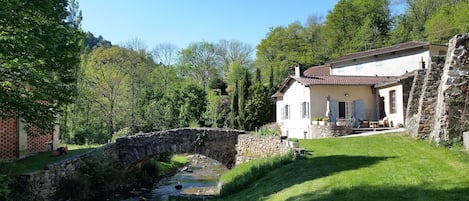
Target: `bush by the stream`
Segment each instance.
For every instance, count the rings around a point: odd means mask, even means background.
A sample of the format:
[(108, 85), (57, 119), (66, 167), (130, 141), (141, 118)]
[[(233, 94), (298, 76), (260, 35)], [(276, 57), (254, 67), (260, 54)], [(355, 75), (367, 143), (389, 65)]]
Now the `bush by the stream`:
[(117, 163), (111, 158), (107, 157), (100, 151), (96, 151), (83, 159), (78, 170), (76, 174), (70, 177), (66, 178), (62, 180), (59, 191), (57, 192), (59, 197), (64, 197), (69, 198), (72, 200), (80, 200), (84, 199), (97, 192), (104, 192), (112, 189), (116, 187), (120, 180), (120, 172), (114, 165)]
[(294, 154), (291, 150), (288, 154), (284, 155), (278, 155), (274, 157), (263, 159), (255, 160), (244, 163), (237, 165), (232, 169), (221, 176), (220, 181), (221, 188), (220, 192), (220, 196), (225, 196), (241, 190), (246, 187), (251, 183), (258, 179), (269, 172), (273, 169), (280, 167), (286, 164), (291, 163), (294, 159)]

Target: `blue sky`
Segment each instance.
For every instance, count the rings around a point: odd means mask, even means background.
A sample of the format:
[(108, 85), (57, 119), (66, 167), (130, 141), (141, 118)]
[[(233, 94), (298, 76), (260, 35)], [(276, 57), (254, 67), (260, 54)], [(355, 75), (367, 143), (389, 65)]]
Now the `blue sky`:
[(266, 35), (271, 27), (285, 26), (295, 21), (304, 23), (309, 15), (326, 16), (328, 11), (332, 10), (338, 0), (204, 0), (140, 0), (136, 1), (128, 0), (78, 0), (83, 16), (82, 26), (83, 30), (92, 32), (96, 36), (101, 35), (114, 44), (120, 44), (134, 38), (138, 38), (144, 41), (150, 50), (159, 43), (172, 43), (179, 49), (185, 48), (192, 42), (217, 42), (222, 39), (228, 40), (235, 39), (251, 45), (255, 48)]

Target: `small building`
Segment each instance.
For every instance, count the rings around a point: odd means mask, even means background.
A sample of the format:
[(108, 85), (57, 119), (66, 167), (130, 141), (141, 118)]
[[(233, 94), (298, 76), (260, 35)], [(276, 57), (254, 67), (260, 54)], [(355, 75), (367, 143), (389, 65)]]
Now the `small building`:
[(25, 128), (25, 123), (18, 118), (2, 119), (0, 117), (0, 160), (7, 159), (13, 159), (22, 158), (30, 155), (36, 153), (43, 152), (55, 149), (59, 146), (59, 126), (57, 125), (55, 129), (54, 133), (46, 135), (32, 136), (27, 134)]

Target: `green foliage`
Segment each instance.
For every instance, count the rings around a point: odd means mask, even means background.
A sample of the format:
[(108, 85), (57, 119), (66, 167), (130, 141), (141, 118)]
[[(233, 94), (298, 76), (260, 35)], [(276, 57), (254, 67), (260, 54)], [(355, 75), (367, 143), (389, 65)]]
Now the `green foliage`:
[(274, 115), (272, 109), (274, 107), (274, 103), (270, 97), (271, 93), (270, 95), (268, 88), (259, 82), (249, 87), (249, 92), (250, 96), (245, 106), (247, 116), (245, 121), (246, 125), (245, 130), (253, 130), (260, 127), (265, 124), (269, 122), (272, 115)]
[(232, 169), (221, 176), (220, 181), (221, 185), (220, 196), (225, 196), (241, 190), (251, 183), (254, 182), (266, 174), (274, 169), (278, 168), (293, 161), (293, 152), (289, 152), (288, 154), (281, 156), (280, 155), (265, 159), (256, 160), (243, 163), (237, 165)]
[(210, 90), (207, 94), (207, 106), (206, 110), (203, 115), (203, 116), (205, 120), (205, 125), (216, 128), (219, 128), (228, 127), (228, 120), (227, 118), (229, 114), (229, 108), (227, 96), (222, 96), (218, 95), (216, 91), (212, 90)]
[(386, 0), (368, 1), (362, 0), (340, 0), (334, 7), (334, 8), (327, 16), (324, 28), (324, 34), (326, 37), (327, 44), (331, 57), (334, 58), (350, 53), (376, 48), (382, 47), (388, 39), (388, 34), (391, 27), (391, 18), (389, 8), (389, 2)]
[(133, 135), (135, 133), (132, 133), (130, 128), (128, 127), (126, 127), (113, 134), (111, 142), (115, 142), (117, 138)]
[(30, 188), (29, 183), (26, 177), (22, 177), (16, 176), (18, 177), (12, 177), (9, 184), (10, 193), (7, 198), (6, 200), (9, 201), (22, 201), (41, 200), (34, 194), (33, 194)]
[(0, 161), (0, 200), (6, 200), (10, 193), (10, 190), (9, 185), (11, 181), (10, 175), (11, 177), (12, 173), (12, 164), (7, 162)]
[(253, 135), (269, 136), (275, 136), (279, 135), (277, 131), (265, 129), (259, 129), (259, 130), (252, 132), (249, 133)]
[(76, 174), (68, 178), (64, 178), (61, 182), (60, 188), (57, 192), (57, 197), (66, 197), (70, 199), (74, 199), (81, 200), (87, 198), (97, 192), (103, 191), (107, 191), (116, 187), (121, 178), (120, 176), (121, 172), (115, 166), (116, 162), (113, 158), (105, 156), (102, 151), (97, 150), (83, 158), (79, 166)]
[(80, 43), (83, 37), (81, 31), (75, 28), (65, 21), (67, 14), (67, 0), (21, 1), (3, 1), (0, 10), (0, 89), (0, 116), (5, 117), (13, 117), (18, 115), (32, 126), (37, 127), (34, 131), (27, 129), (30, 134), (43, 134), (50, 133), (54, 129), (56, 118), (64, 104), (71, 103), (76, 92), (76, 74), (79, 63), (79, 56), (82, 47)]
[(464, 1), (460, 1), (453, 4), (443, 4), (425, 23), (425, 34), (430, 42), (446, 44), (450, 38), (457, 34), (469, 32), (469, 19), (468, 21), (469, 15), (469, 3)]
[[(323, 48), (322, 41), (320, 37), (320, 31), (323, 25), (318, 23), (319, 19), (316, 21), (312, 20), (306, 27), (298, 23), (292, 23), (285, 27), (276, 27), (271, 29), (266, 38), (265, 37), (257, 47), (256, 57), (257, 55), (257, 65), (260, 66), (263, 77), (272, 79), (272, 84), (271, 88), (280, 85), (293, 71), (294, 64), (299, 63), (309, 66), (319, 64), (324, 61), (327, 57)], [(271, 71), (273, 72), (269, 75)]]

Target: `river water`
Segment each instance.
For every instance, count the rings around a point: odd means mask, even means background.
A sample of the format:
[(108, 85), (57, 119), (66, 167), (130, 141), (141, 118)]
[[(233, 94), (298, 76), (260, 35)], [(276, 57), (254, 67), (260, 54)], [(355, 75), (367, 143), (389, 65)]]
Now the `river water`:
[[(123, 199), (120, 201), (129, 201), (146, 199), (153, 201), (163, 201), (168, 200), (168, 195), (215, 195), (219, 193), (219, 190), (217, 186), (221, 174), (228, 170), (223, 164), (213, 159), (200, 155), (188, 155), (188, 165), (181, 171), (168, 179), (164, 179), (154, 186), (155, 187), (147, 192)], [(174, 187), (179, 184), (183, 187), (179, 190)]]

